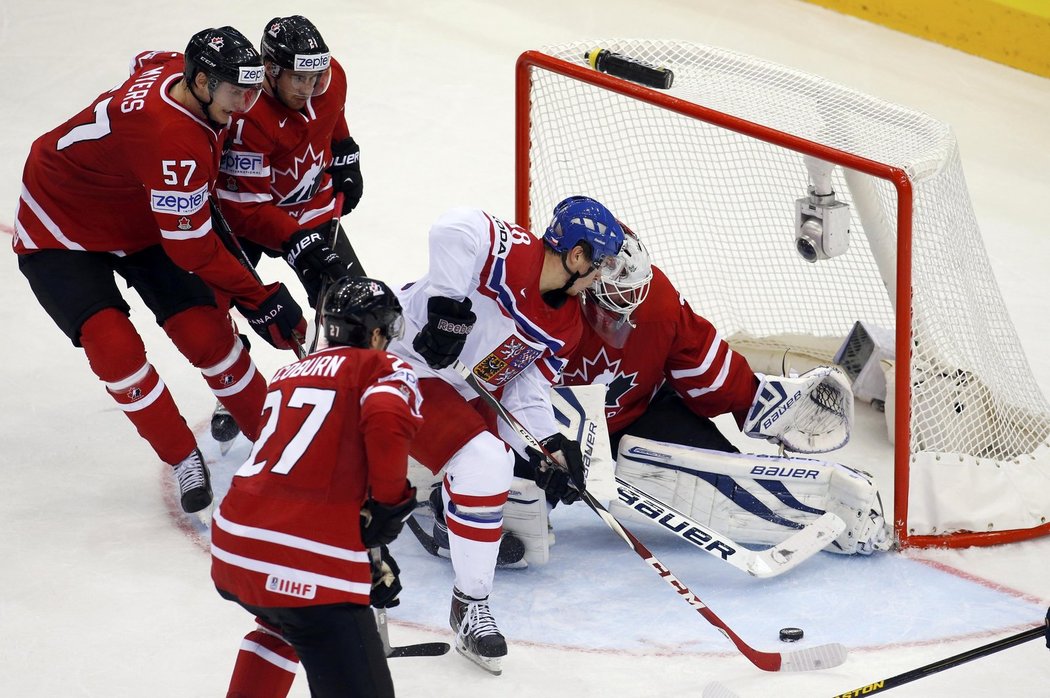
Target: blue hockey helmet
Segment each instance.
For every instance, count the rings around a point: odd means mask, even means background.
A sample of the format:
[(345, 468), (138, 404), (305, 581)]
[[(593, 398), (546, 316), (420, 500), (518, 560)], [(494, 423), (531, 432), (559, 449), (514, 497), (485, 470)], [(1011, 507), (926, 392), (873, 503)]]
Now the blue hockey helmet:
[(599, 265), (603, 259), (617, 255), (624, 241), (624, 235), (621, 225), (609, 210), (596, 200), (583, 196), (573, 196), (562, 201), (554, 208), (553, 217), (543, 236), (544, 242), (555, 251), (565, 253), (581, 243), (586, 243), (590, 250), (591, 260), (594, 265)]

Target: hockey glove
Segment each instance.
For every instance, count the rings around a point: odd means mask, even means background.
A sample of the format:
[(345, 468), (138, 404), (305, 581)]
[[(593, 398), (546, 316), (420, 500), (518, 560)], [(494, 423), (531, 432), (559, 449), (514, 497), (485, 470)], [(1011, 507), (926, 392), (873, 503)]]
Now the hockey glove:
[(416, 489), (409, 484), (407, 497), (397, 504), (389, 505), (380, 503), (370, 498), (363, 505), (361, 511), (361, 540), (365, 547), (372, 548), (391, 543), (401, 531), (408, 517), (416, 507)]
[(413, 347), (424, 359), (431, 368), (440, 369), (450, 366), (459, 356), (476, 319), (476, 315), (471, 310), (472, 303), (469, 298), (459, 301), (441, 296), (433, 296), (428, 301), (428, 322), (414, 338)]
[(552, 503), (559, 501), (565, 504), (571, 504), (579, 499), (586, 486), (587, 472), (579, 442), (569, 439), (559, 432), (541, 441), (542, 445), (556, 458), (553, 462), (542, 453), (532, 448), (527, 449), (531, 461), (535, 469), (535, 483), (546, 492), (548, 501)]
[(386, 545), (380, 545), (378, 557), (373, 550), (371, 565), (372, 576), (370, 598), (370, 604), (376, 608), (393, 608), (400, 604), (399, 595), (403, 588), (399, 578), (400, 570)]
[(327, 222), (315, 228), (300, 230), (293, 234), (283, 246), (286, 261), (298, 274), (303, 283), (311, 307), (315, 307), (326, 276), (328, 281), (334, 282), (347, 277), (347, 265), (329, 245), (326, 238), (331, 229), (331, 222)]
[(340, 215), (346, 215), (358, 205), (363, 193), (363, 181), (360, 168), (360, 150), (352, 136), (332, 144), (333, 163), (327, 170), (331, 177), (334, 189), (343, 193), (344, 197), (343, 207)]
[(270, 292), (256, 308), (235, 299), (234, 304), (255, 332), (277, 349), (294, 349), (301, 344), (306, 333), (307, 325), (300, 308), (283, 284), (277, 283), (265, 286)]

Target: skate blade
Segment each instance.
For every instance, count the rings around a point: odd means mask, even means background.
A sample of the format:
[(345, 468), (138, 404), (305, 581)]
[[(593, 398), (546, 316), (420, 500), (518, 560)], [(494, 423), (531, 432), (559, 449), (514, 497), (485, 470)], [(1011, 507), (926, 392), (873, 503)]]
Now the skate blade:
[(470, 652), (457, 641), (456, 646), (457, 652), (486, 671), (493, 675), (498, 676), (502, 675), (502, 657), (486, 658)]

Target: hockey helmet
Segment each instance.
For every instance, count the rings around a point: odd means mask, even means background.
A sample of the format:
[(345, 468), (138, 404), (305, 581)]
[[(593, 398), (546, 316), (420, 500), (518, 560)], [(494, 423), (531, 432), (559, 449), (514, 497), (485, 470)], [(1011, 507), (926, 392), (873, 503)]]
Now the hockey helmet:
[(589, 291), (596, 301), (609, 310), (626, 318), (644, 301), (648, 294), (653, 274), (649, 253), (636, 234), (629, 228), (621, 223), (624, 234), (624, 242), (618, 254), (603, 263), (600, 276), (596, 279)]
[(364, 277), (351, 277), (336, 282), (326, 294), (322, 304), (322, 320), (326, 339), (329, 344), (368, 348), (373, 330), (379, 328), (381, 335), (390, 340), (402, 337), (404, 326), (401, 306), (393, 291), (382, 281)]
[(220, 81), (227, 82), (242, 88), (251, 89), (259, 88), (263, 80), (262, 58), (259, 53), (245, 36), (231, 26), (201, 30), (191, 38), (185, 52), (185, 78), (191, 86), (198, 72), (204, 72), (209, 77), (209, 90), (214, 91)]
[(624, 234), (620, 224), (605, 206), (593, 199), (583, 196), (573, 196), (562, 201), (555, 207), (552, 219), (543, 236), (545, 243), (554, 250), (564, 254), (581, 243), (586, 243), (593, 265), (600, 266), (604, 260), (617, 254), (623, 244)]
[(274, 17), (266, 26), (260, 44), (262, 55), (269, 64), (267, 68), (271, 77), (277, 78), (283, 69), (298, 73), (317, 74), (317, 78), (312, 87), (312, 95), (316, 96), (325, 93), (330, 82), (331, 70), (331, 56), (328, 46), (314, 24), (300, 14), (287, 17)]

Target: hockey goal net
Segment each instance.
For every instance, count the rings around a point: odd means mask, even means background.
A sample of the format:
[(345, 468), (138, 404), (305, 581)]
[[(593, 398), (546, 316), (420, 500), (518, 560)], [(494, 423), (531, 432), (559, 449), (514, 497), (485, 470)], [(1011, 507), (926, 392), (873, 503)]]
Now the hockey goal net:
[[(885, 330), (892, 360), (884, 361), (888, 434), (894, 443), (894, 530), (901, 546), (964, 546), (1008, 542), (1050, 533), (1050, 407), (1037, 387), (997, 287), (969, 199), (955, 139), (949, 127), (923, 114), (795, 70), (724, 50), (680, 42), (622, 40), (567, 44), (522, 54), (517, 65), (516, 200), (518, 223), (542, 226), (559, 199), (582, 193), (601, 200), (643, 237), (654, 259), (698, 311), (712, 321), (733, 346), (749, 356), (803, 354), (830, 363), (857, 323)], [(836, 199), (850, 205), (848, 250), (839, 256), (809, 264), (795, 250), (795, 203), (811, 183), (806, 157), (828, 164)], [(597, 46), (673, 70), (675, 84), (668, 90), (652, 89), (593, 70), (583, 56)], [(779, 374), (780, 364), (754, 367)]]

